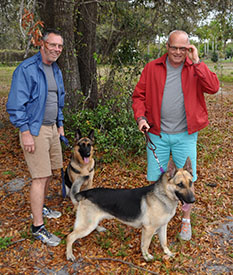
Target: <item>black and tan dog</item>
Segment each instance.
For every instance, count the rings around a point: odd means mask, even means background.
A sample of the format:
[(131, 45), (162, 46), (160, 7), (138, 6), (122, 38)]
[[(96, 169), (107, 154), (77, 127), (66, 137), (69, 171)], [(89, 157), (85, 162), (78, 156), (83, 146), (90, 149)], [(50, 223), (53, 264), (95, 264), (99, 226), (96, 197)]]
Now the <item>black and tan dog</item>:
[[(94, 146), (93, 148), (94, 140), (94, 130), (91, 130), (88, 136), (82, 137), (81, 131), (78, 129), (76, 133), (75, 143), (72, 154), (71, 159), (67, 167), (65, 174), (65, 184), (66, 192), (70, 197), (75, 206), (77, 202), (73, 196), (74, 192), (72, 190), (78, 182), (80, 183), (79, 179), (82, 178), (82, 185), (78, 187), (80, 190), (84, 190), (92, 188), (93, 179), (94, 175), (94, 168), (95, 162), (93, 157), (94, 151)], [(86, 179), (84, 180), (83, 176), (86, 176)]]
[(132, 189), (120, 189), (96, 188), (80, 192), (78, 187), (86, 178), (79, 178), (79, 182), (73, 190), (75, 199), (79, 202), (76, 215), (76, 220), (74, 226), (74, 231), (67, 236), (66, 256), (68, 260), (75, 260), (72, 250), (72, 244), (76, 239), (85, 237), (98, 227), (99, 222), (104, 219), (110, 219), (115, 218), (128, 225), (138, 228), (142, 228), (141, 243), (141, 249), (143, 257), (147, 261), (152, 260), (153, 256), (148, 251), (152, 237), (156, 233), (158, 233), (160, 243), (165, 253), (170, 256), (174, 256), (167, 246), (167, 227), (168, 223), (175, 214), (178, 201), (189, 203), (193, 203), (195, 199), (192, 189), (192, 171), (190, 158), (187, 158), (185, 165), (182, 169), (177, 169), (173, 161), (169, 161), (167, 172), (162, 174), (159, 180), (151, 185), (140, 188)]

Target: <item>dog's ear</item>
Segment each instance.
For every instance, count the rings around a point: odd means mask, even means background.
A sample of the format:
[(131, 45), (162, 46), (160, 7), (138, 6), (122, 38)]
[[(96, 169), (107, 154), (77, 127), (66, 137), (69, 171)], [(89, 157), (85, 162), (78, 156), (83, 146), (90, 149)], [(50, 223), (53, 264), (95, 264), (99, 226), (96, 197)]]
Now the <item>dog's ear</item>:
[(89, 134), (88, 137), (90, 140), (94, 141), (94, 130), (92, 129)]
[(76, 139), (77, 142), (82, 136), (80, 129), (77, 129), (75, 137)]
[(183, 169), (187, 170), (192, 176), (193, 169), (192, 171), (192, 165), (190, 157), (187, 157), (186, 161), (183, 168)]
[(168, 173), (170, 178), (173, 178), (175, 175), (177, 171), (177, 168), (173, 160), (171, 159), (168, 163), (167, 169), (167, 173)]

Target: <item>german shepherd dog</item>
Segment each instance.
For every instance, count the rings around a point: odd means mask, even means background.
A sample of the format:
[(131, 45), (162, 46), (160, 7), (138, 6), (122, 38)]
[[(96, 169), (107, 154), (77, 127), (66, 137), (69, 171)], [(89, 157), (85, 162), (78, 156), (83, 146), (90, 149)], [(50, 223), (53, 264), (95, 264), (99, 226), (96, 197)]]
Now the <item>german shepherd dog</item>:
[(87, 177), (79, 178), (79, 184), (76, 185), (77, 189), (73, 188), (74, 196), (78, 204), (73, 232), (67, 236), (66, 256), (68, 260), (74, 261), (75, 257), (72, 252), (72, 245), (76, 239), (82, 238), (88, 235), (97, 228), (100, 221), (104, 219), (111, 219), (115, 218), (125, 224), (130, 225), (136, 228), (142, 228), (141, 241), (141, 251), (143, 256), (146, 261), (152, 260), (153, 256), (148, 251), (153, 235), (157, 233), (165, 255), (174, 256), (167, 246), (167, 227), (168, 223), (175, 214), (178, 201), (182, 203), (195, 203), (195, 198), (192, 189), (192, 170), (190, 157), (188, 157), (183, 168), (177, 169), (172, 159), (168, 162), (167, 172), (162, 174), (159, 180), (148, 186), (134, 189), (122, 189), (96, 188), (79, 192), (79, 185), (88, 178)]
[(76, 133), (75, 141), (75, 145), (74, 145), (72, 154), (71, 159), (66, 169), (65, 174), (65, 184), (66, 192), (70, 197), (74, 205), (77, 205), (77, 202), (73, 196), (74, 192), (72, 192), (72, 189), (75, 188), (76, 183), (80, 183), (80, 178), (82, 178), (82, 185), (79, 184), (79, 190), (84, 190), (92, 188), (94, 173), (94, 168), (95, 162), (93, 157), (94, 151), (93, 145), (94, 143), (94, 130), (91, 130), (88, 136), (82, 137), (81, 131), (78, 129)]

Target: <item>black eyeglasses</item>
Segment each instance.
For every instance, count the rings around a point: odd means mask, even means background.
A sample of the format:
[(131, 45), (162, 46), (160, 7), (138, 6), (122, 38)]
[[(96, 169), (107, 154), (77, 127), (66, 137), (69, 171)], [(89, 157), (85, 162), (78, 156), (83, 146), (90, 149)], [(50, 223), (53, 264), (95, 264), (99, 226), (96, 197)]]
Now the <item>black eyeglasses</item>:
[(63, 49), (63, 45), (62, 44), (50, 43), (46, 41), (44, 41), (47, 45), (48, 43), (48, 48), (51, 49), (56, 49), (57, 46), (59, 50), (62, 50)]
[(180, 50), (178, 51), (184, 52), (189, 49), (185, 48), (187, 47), (181, 47), (171, 46), (168, 42), (168, 46), (171, 50), (172, 51), (174, 52)]

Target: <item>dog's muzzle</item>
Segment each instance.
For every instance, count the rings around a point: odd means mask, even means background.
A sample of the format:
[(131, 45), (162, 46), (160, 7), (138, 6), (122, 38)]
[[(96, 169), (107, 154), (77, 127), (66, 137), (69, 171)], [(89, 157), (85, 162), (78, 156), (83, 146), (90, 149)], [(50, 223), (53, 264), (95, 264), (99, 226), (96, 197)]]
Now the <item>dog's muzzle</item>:
[(190, 204), (195, 202), (195, 198), (193, 192), (188, 192), (188, 193), (184, 195), (184, 194), (177, 191), (175, 193), (177, 197), (181, 202), (183, 204), (185, 203)]

